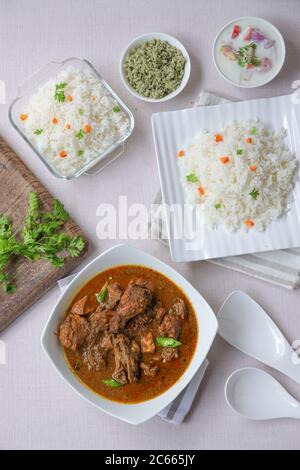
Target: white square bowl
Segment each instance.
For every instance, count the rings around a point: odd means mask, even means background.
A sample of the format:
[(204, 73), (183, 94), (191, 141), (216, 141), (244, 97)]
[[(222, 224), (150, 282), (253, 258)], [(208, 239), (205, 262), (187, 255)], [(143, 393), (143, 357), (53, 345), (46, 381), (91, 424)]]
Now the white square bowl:
[[(217, 320), (211, 308), (196, 289), (183, 277), (173, 269), (153, 256), (128, 245), (117, 245), (98, 256), (79, 272), (62, 295), (53, 309), (45, 327), (41, 339), (42, 347), (50, 360), (60, 374), (66, 381), (82, 398), (108, 414), (131, 424), (139, 424), (149, 419), (157, 414), (171, 402), (186, 387), (205, 359), (217, 332)], [(189, 299), (194, 308), (198, 324), (198, 339), (195, 352), (191, 362), (187, 369), (177, 382), (165, 392), (151, 400), (134, 404), (124, 404), (106, 399), (90, 390), (79, 381), (69, 368), (64, 357), (64, 352), (58, 338), (53, 332), (57, 331), (68, 307), (76, 293), (86, 282), (100, 272), (119, 265), (142, 265), (159, 271), (180, 287)]]

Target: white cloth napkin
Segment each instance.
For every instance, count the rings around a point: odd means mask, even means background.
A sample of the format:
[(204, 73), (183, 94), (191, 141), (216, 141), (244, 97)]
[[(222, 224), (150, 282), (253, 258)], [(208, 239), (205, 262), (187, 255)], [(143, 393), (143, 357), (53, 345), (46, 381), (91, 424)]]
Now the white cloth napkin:
[[(300, 285), (300, 248), (293, 248), (291, 249), (279, 250), (252, 254), (213, 259), (208, 261), (210, 262), (225, 267), (280, 286), (290, 289), (297, 289)], [(163, 210), (159, 207), (151, 217), (149, 228), (151, 235), (167, 244), (167, 240), (163, 238), (163, 234), (167, 233), (164, 226), (165, 222), (163, 216)], [(201, 92), (194, 106), (203, 106), (219, 104), (228, 102), (229, 100), (207, 92)], [(161, 192), (159, 192), (154, 202), (156, 204), (162, 204), (162, 199)]]
[[(177, 425), (181, 423), (184, 419), (191, 407), (196, 394), (200, 384), (204, 376), (207, 367), (209, 363), (206, 358), (203, 363), (193, 378), (184, 390), (178, 395), (174, 401), (161, 411), (158, 415), (163, 419), (170, 423)], [(76, 275), (76, 273), (66, 277), (62, 279), (57, 282), (59, 288), (62, 293), (65, 291), (69, 284), (74, 278)]]

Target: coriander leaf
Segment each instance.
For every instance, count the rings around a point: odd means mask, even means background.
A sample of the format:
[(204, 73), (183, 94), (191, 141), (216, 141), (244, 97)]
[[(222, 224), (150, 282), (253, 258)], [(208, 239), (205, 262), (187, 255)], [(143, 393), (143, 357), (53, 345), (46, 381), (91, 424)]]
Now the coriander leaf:
[(35, 135), (39, 135), (42, 134), (43, 130), (44, 129), (36, 129), (34, 132)]
[(99, 294), (96, 294), (96, 297), (98, 301), (100, 304), (103, 303), (107, 296), (108, 292), (108, 282), (106, 282), (102, 288)]
[(65, 222), (66, 221), (69, 219), (69, 215), (67, 211), (64, 208), (64, 206), (59, 200), (55, 199), (53, 203), (53, 216), (57, 219)]
[(174, 348), (180, 346), (182, 343), (179, 341), (173, 338), (167, 337), (163, 337), (160, 336), (156, 337), (156, 344), (163, 347), (167, 347)]
[(84, 114), (84, 110), (81, 108), (80, 107), (78, 111), (79, 115), (83, 115)]
[(221, 207), (221, 203), (216, 203), (214, 207), (217, 209), (219, 209)]
[(256, 200), (259, 195), (259, 190), (257, 188), (253, 188), (251, 192), (249, 194), (252, 198)]
[(254, 135), (255, 134), (257, 133), (257, 127), (253, 127), (250, 129), (250, 133)]
[(197, 183), (199, 182), (199, 180), (196, 174), (192, 173), (188, 175), (187, 174), (186, 179), (188, 182)]
[(80, 157), (81, 156), (85, 153), (84, 152), (83, 150), (78, 150), (77, 155), (78, 156)]
[(67, 247), (66, 248), (68, 252), (71, 257), (77, 257), (82, 251), (84, 247), (85, 243), (82, 237), (78, 236), (79, 237), (75, 237), (71, 238), (69, 243)]
[(251, 64), (255, 67), (259, 67), (261, 65), (261, 61), (257, 56), (253, 56), (251, 60)]
[(84, 133), (83, 129), (81, 129), (76, 133), (75, 134), (76, 138), (81, 139), (84, 137)]
[(114, 106), (113, 109), (114, 112), (119, 113), (121, 110), (122, 109), (118, 106)]
[(47, 256), (47, 259), (53, 266), (58, 268), (63, 266), (65, 261), (65, 260), (63, 257), (59, 257), (55, 255)]
[(56, 84), (56, 89), (60, 90), (58, 89), (64, 89), (66, 87), (67, 83), (66, 82), (62, 82), (58, 84)]
[(0, 216), (0, 237), (3, 238), (9, 238), (12, 234), (12, 223), (8, 217), (4, 216)]
[(237, 62), (240, 67), (245, 67), (246, 63), (246, 60), (241, 58), (240, 59), (239, 57)]
[(236, 154), (238, 155), (242, 155), (243, 153), (243, 149), (237, 149)]
[(66, 87), (67, 83), (63, 82), (65, 83), (60, 83), (55, 85), (55, 88), (54, 99), (58, 101), (59, 102), (63, 102), (65, 101), (65, 97), (64, 88)]

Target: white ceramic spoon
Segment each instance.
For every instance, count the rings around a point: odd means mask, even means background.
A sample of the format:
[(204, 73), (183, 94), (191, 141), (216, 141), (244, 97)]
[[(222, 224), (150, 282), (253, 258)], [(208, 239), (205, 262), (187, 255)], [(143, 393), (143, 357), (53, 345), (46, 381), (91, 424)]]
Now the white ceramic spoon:
[(293, 398), (281, 385), (281, 384), (270, 375), (262, 370), (254, 368), (244, 368), (236, 371), (229, 377), (225, 385), (225, 395), (227, 402), (232, 409), (240, 415), (246, 418), (254, 420), (266, 420), (280, 418), (293, 418), (300, 419), (300, 403)]
[(295, 381), (300, 385), (300, 364), (293, 363), (292, 358), (295, 354), (288, 342), (279, 329), (267, 314), (256, 302), (243, 292), (235, 291), (226, 299), (218, 314), (219, 327), (218, 332), (223, 339), (243, 352), (283, 373)]

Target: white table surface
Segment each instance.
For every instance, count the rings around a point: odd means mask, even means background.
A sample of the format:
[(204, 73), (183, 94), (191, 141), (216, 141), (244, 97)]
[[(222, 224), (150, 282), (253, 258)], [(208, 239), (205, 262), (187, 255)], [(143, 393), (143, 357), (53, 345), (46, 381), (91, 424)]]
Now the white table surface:
[[(291, 92), (291, 81), (300, 78), (299, 48), (300, 0), (212, 0), (208, 1), (186, 0), (47, 0), (0, 0), (0, 78), (7, 84), (7, 104), (17, 93), (17, 86), (50, 59), (61, 59), (71, 56), (82, 56), (89, 59), (134, 112), (136, 123), (134, 132), (127, 144), (124, 157), (110, 167), (108, 171), (94, 178), (82, 177), (76, 181), (66, 182), (53, 178), (12, 128), (7, 117), (8, 106), (0, 105), (0, 132), (51, 192), (63, 201), (70, 212), (86, 231), (94, 245), (89, 258), (118, 242), (98, 239), (96, 233), (97, 218), (96, 207), (103, 202), (117, 203), (119, 195), (128, 195), (129, 202), (151, 203), (159, 185), (150, 125), (150, 116), (153, 111), (175, 109), (189, 106), (200, 90), (204, 89), (239, 99), (275, 96)], [(9, 449), (194, 449), (300, 449), (300, 424), (296, 421), (253, 422), (244, 420), (232, 413), (225, 403), (223, 391), (225, 380), (232, 371), (243, 366), (259, 364), (235, 350), (218, 337), (209, 355), (210, 365), (192, 409), (183, 425), (175, 427), (155, 418), (138, 427), (130, 426), (99, 412), (81, 399), (62, 381), (41, 350), (40, 336), (47, 318), (59, 294), (56, 286), (0, 336), (7, 349), (7, 365), (0, 365), (0, 449)], [(283, 32), (287, 47), (287, 62), (280, 75), (270, 84), (259, 89), (248, 91), (232, 87), (218, 76), (211, 59), (211, 45), (217, 30), (230, 19), (243, 15), (256, 15), (271, 20)], [(160, 31), (174, 35), (183, 42), (191, 55), (192, 65), (191, 79), (185, 91), (173, 101), (160, 105), (151, 105), (138, 101), (128, 94), (122, 85), (118, 72), (118, 61), (123, 48), (135, 36), (150, 31)], [(216, 312), (229, 292), (240, 288), (254, 297), (269, 313), (290, 340), (300, 338), (300, 291), (288, 291), (204, 262), (192, 264), (180, 264), (175, 266), (203, 295)], [(167, 249), (155, 241), (129, 241), (173, 265)], [(300, 401), (300, 388), (279, 374), (274, 374)]]

